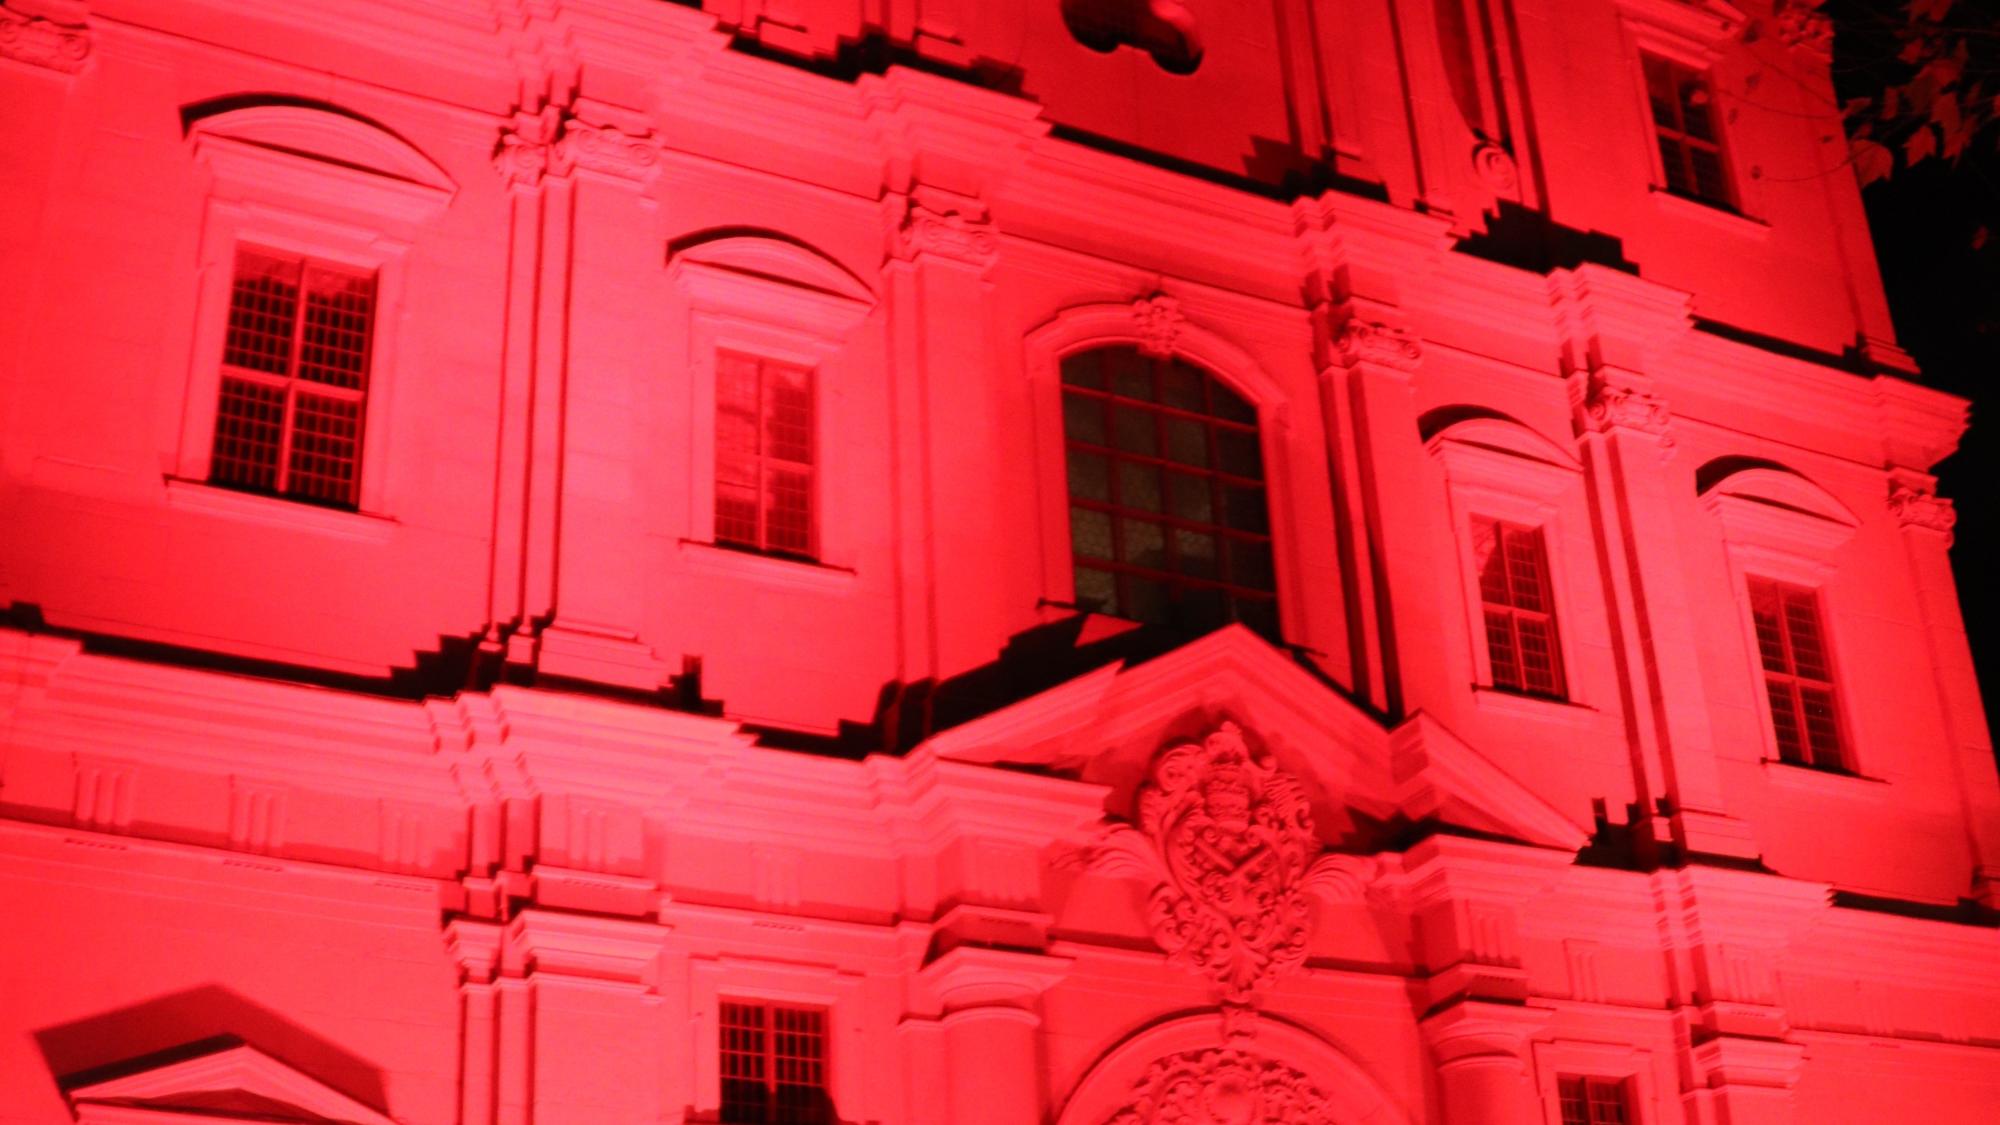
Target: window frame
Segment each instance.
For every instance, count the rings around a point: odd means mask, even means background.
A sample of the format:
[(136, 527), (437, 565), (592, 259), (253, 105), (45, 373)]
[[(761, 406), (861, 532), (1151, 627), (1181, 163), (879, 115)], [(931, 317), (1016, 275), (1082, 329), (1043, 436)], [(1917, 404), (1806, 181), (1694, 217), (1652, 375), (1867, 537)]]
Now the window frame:
[[(219, 132), (195, 132), (191, 147), (205, 196), (192, 302), (189, 312), (188, 374), (177, 407), (176, 436), (166, 478), (170, 496), (206, 494), (195, 505), (206, 510), (293, 526), (380, 515), (392, 508), (393, 426), (408, 259), (417, 232), (443, 212), (453, 194), (450, 188), (421, 183)], [(261, 249), (375, 277), (375, 299), (354, 506), (339, 507), (211, 483), (213, 447), (224, 369), (224, 351), (238, 251), (245, 248)], [(280, 111), (257, 110), (260, 119), (277, 118), (275, 127), (302, 128)], [(301, 519), (303, 508), (320, 514)]]
[[(1641, 45), (1638, 50), (1641, 87), (1645, 97), (1644, 112), (1650, 139), (1654, 189), (1678, 198), (1731, 213), (1739, 213), (1741, 189), (1735, 172), (1726, 116), (1721, 109), (1716, 75), (1712, 64), (1692, 65), (1674, 54)], [(1674, 106), (1677, 129), (1664, 132), (1651, 109), (1652, 77), (1647, 68), (1655, 63), (1670, 69), (1671, 76), (1688, 75), (1699, 80), (1708, 96), (1712, 112), (1713, 142), (1695, 137), (1686, 130), (1684, 107), (1677, 96)], [(1693, 147), (1713, 149), (1723, 194), (1719, 197), (1701, 194), (1693, 188), (1698, 181), (1688, 150)], [(1669, 138), (1681, 146), (1682, 171), (1692, 182), (1689, 191), (1673, 187), (1673, 177), (1662, 149)]]
[[(1092, 304), (1066, 308), (1024, 338), (1023, 361), (1033, 415), (1035, 510), (1038, 514), (1040, 567), (1038, 603), (1045, 621), (1078, 613), (1074, 578), (1060, 365), (1064, 356), (1101, 347), (1130, 346), (1145, 352), (1159, 349), (1157, 336), (1149, 334), (1134, 304)], [(1181, 319), (1174, 325), (1171, 354), (1200, 368), (1249, 403), (1255, 411), (1265, 481), (1276, 590), (1278, 628), (1286, 646), (1333, 648), (1337, 642), (1318, 643), (1307, 594), (1301, 583), (1300, 528), (1292, 502), (1298, 485), (1289, 458), (1294, 446), (1291, 403), (1280, 386), (1247, 352), (1191, 320)]]
[[(718, 1121), (738, 1125), (779, 1125), (777, 1089), (780, 1084), (775, 1073), (779, 1062), (777, 1014), (781, 1012), (817, 1017), (819, 1050), (813, 1061), (819, 1066), (821, 1081), (808, 1089), (817, 1090), (828, 1102), (827, 1125), (834, 1125), (836, 1119), (831, 1110), (830, 1076), (832, 1065), (830, 1012), (822, 1005), (804, 1005), (728, 995), (717, 998)], [(727, 1085), (730, 1077), (723, 1062), (729, 1053), (726, 1033), (733, 1028), (726, 1020), (731, 1007), (757, 1010), (763, 1018), (757, 1030), (763, 1042), (758, 1055), (763, 1073), (760, 1081), (768, 1098), (765, 1114), (758, 1119), (729, 1117)]]
[(687, 1065), (695, 1111), (690, 1120), (719, 1120), (722, 1102), (721, 1013), (723, 1003), (761, 1004), (822, 1011), (825, 1015), (825, 1089), (835, 1120), (869, 1120), (881, 1115), (881, 1100), (869, 1084), (857, 1037), (863, 989), (862, 975), (830, 965), (734, 956), (693, 958), (688, 966), (689, 1013), (695, 1033), (692, 1052), (681, 1041), (671, 1045), (667, 1066)]
[[(1751, 610), (1758, 668), (1764, 686), (1762, 696), (1771, 744), (1779, 763), (1838, 774), (1852, 774), (1850, 736), (1846, 729), (1839, 669), (1829, 636), (1823, 589), (1752, 573), (1746, 576), (1746, 600)], [(1810, 601), (1827, 676), (1825, 680), (1810, 679), (1795, 672), (1775, 671), (1763, 660), (1761, 637), (1755, 637), (1755, 613), (1760, 583), (1783, 600), (1799, 594)], [(1832, 718), (1835, 760), (1830, 764), (1819, 760), (1814, 743), (1804, 724), (1804, 705), (1799, 688), (1804, 685), (1821, 686), (1827, 691)], [(1783, 681), (1790, 687), (1795, 721), (1799, 723), (1802, 760), (1787, 759), (1783, 742), (1777, 735), (1777, 718), (1770, 691), (1773, 680)], [(1787, 660), (1794, 668), (1792, 626), (1781, 610), (1779, 622)]]
[[(1058, 360), (1063, 410), (1064, 486), (1070, 523), (1072, 599), (1081, 604), (1081, 595), (1075, 592), (1075, 575), (1078, 568), (1096, 569), (1115, 576), (1125, 574), (1156, 582), (1171, 591), (1210, 589), (1219, 591), (1227, 602), (1234, 602), (1239, 589), (1253, 600), (1268, 592), (1273, 625), (1282, 630), (1269, 483), (1256, 407), (1215, 373), (1178, 355), (1164, 355), (1122, 345), (1099, 345), (1068, 350)], [(1165, 486), (1156, 513), (1132, 504), (1077, 496), (1068, 469), (1068, 458), (1076, 446), (1103, 458), (1107, 467), (1107, 491), (1116, 492), (1120, 464), (1153, 465), (1163, 474), (1179, 465), (1209, 486), (1212, 505), (1216, 500), (1215, 489), (1232, 479), (1254, 483), (1264, 504), (1264, 532), (1232, 529), (1214, 509), (1208, 522), (1174, 516)], [(1176, 363), (1204, 379), (1204, 393), (1211, 386), (1240, 400), (1250, 413), (1250, 421), (1232, 420), (1218, 413), (1188, 411), (1165, 404), (1126, 398), (1109, 385), (1097, 388), (1068, 383), (1060, 372), (1076, 356), (1122, 351), (1138, 358), (1156, 384), (1163, 368)], [(1130, 518), (1162, 527), (1171, 554), (1172, 533), (1185, 527), (1216, 540), (1216, 578), (1203, 578), (1165, 567), (1148, 567), (1121, 559), (1084, 556), (1075, 550), (1074, 512), (1077, 507), (1105, 513), (1111, 520), (1113, 555), (1121, 554), (1124, 541), (1115, 521)], [(1209, 445), (1210, 463), (1203, 466), (1185, 465), (1162, 449), (1151, 455), (1120, 449), (1116, 436), (1107, 433), (1103, 442), (1091, 443), (1070, 434), (1068, 402), (1072, 394), (1084, 401), (1133, 402), (1133, 407), (1117, 407), (1148, 418), (1157, 436), (1163, 433), (1165, 421), (1178, 417), (1199, 424)], [(1269, 591), (1223, 580), (1225, 540), (1261, 540), (1273, 564)], [(1259, 462), (1255, 478), (1223, 471), (1217, 435), (1247, 427), (1255, 436)], [(1140, 620), (1119, 613), (1106, 615), (1136, 622)]]
[[(858, 297), (736, 267), (733, 263), (676, 257), (668, 263), (667, 282), (684, 329), (685, 351), (681, 364), (669, 353), (658, 378), (663, 385), (684, 387), (686, 409), (666, 409), (656, 430), (665, 448), (685, 448), (683, 515), (665, 514), (686, 563), (777, 583), (817, 585), (851, 577), (856, 541), (849, 506), (848, 453), (830, 436), (848, 432), (841, 366), (853, 336), (874, 306)], [(813, 556), (754, 550), (715, 539), (718, 357), (726, 353), (805, 368), (812, 373), (814, 435)]]
[(1657, 1089), (1668, 1088), (1654, 1071), (1658, 1061), (1653, 1052), (1631, 1044), (1564, 1039), (1537, 1041), (1533, 1047), (1535, 1073), (1546, 1125), (1564, 1125), (1561, 1109), (1561, 1080), (1571, 1078), (1622, 1083), (1629, 1125), (1645, 1125), (1652, 1117)]
[[(1731, 594), (1736, 602), (1744, 681), (1751, 688), (1751, 708), (1757, 717), (1762, 764), (1787, 771), (1809, 770), (1817, 777), (1866, 777), (1869, 764), (1868, 739), (1856, 720), (1850, 685), (1844, 678), (1843, 629), (1836, 583), (1838, 554), (1857, 529), (1858, 521), (1838, 505), (1838, 501), (1789, 471), (1755, 468), (1738, 471), (1709, 487), (1700, 500), (1719, 525)], [(1783, 759), (1769, 705), (1766, 675), (1756, 634), (1750, 584), (1754, 578), (1815, 591), (1822, 641), (1832, 679), (1833, 703), (1844, 763), (1842, 769), (1820, 769)]]
[[(1563, 450), (1518, 423), (1490, 414), (1455, 423), (1428, 438), (1427, 448), (1442, 467), (1452, 539), (1456, 549), (1456, 587), (1464, 615), (1466, 666), (1475, 702), (1547, 715), (1587, 715), (1592, 698), (1576, 663), (1578, 651), (1592, 638), (1580, 634), (1585, 606), (1581, 589), (1574, 583), (1568, 549), (1573, 528), (1588, 527), (1582, 465)], [(1484, 519), (1540, 531), (1553, 620), (1558, 630), (1554, 654), (1564, 693), (1560, 698), (1497, 687), (1485, 630), (1484, 598), (1480, 587), (1475, 542), (1475, 520)]]
[[(1486, 639), (1488, 686), (1493, 690), (1561, 703), (1569, 701), (1564, 651), (1546, 529), (1541, 525), (1522, 524), (1473, 512), (1469, 524), (1475, 570), (1474, 580), (1479, 592), (1481, 633)], [(1548, 608), (1534, 611), (1511, 603), (1496, 603), (1487, 598), (1482, 573), (1478, 569), (1478, 546), (1483, 524), (1491, 526), (1504, 561), (1509, 535), (1532, 536), (1535, 549), (1534, 562)], [(1551, 691), (1538, 691), (1529, 687), (1518, 623), (1523, 615), (1540, 617), (1547, 626), (1549, 640)], [(1519, 686), (1502, 685), (1493, 669), (1493, 645), (1489, 617), (1496, 609), (1508, 615), (1514, 640)]]
[(1718, 202), (1669, 190), (1653, 122), (1643, 57), (1651, 55), (1705, 75), (1712, 97), (1719, 102), (1734, 88), (1734, 70), (1726, 54), (1740, 31), (1737, 21), (1722, 11), (1670, 0), (1617, 0), (1625, 44), (1621, 55), (1634, 101), (1632, 111), (1644, 141), (1645, 159), (1650, 192), (1663, 211), (1679, 217), (1710, 217), (1742, 233), (1764, 229), (1755, 216), (1761, 211), (1761, 182), (1737, 173), (1737, 131), (1725, 110), (1718, 110), (1717, 130), (1723, 177), (1729, 191), (1728, 203)]
[[(819, 562), (821, 497), (820, 470), (824, 441), (819, 429), (819, 373), (816, 367), (766, 355), (719, 347), (710, 356), (716, 372), (711, 432), (718, 434), (721, 428), (721, 370), (726, 356), (753, 364), (757, 370), (753, 411), (760, 434), (769, 423), (768, 368), (790, 369), (804, 374), (808, 404), (808, 459), (800, 463), (765, 452), (761, 438), (757, 452), (745, 455), (756, 467), (755, 536), (751, 542), (733, 538), (725, 540), (717, 527), (723, 487), (719, 438), (714, 469), (715, 490), (710, 503), (711, 542), (715, 546), (778, 558), (814, 563)], [(807, 480), (806, 511), (806, 543), (801, 551), (772, 546), (769, 525), (772, 507), (766, 501), (766, 480), (776, 466), (803, 473)]]

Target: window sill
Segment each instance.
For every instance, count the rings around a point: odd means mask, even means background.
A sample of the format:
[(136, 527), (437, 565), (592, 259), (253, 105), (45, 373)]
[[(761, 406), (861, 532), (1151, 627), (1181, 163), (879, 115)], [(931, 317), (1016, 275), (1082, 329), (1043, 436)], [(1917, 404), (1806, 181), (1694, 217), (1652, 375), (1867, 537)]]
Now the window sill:
[(1737, 234), (1760, 239), (1767, 237), (1771, 228), (1768, 223), (1744, 214), (1724, 205), (1707, 202), (1673, 192), (1656, 184), (1649, 188), (1650, 194), (1663, 214), (1694, 219)]
[(1474, 702), (1478, 709), (1499, 715), (1530, 718), (1581, 727), (1593, 725), (1599, 716), (1599, 710), (1577, 702), (1516, 693), (1486, 685), (1474, 684), (1472, 688)]
[(852, 569), (813, 561), (762, 554), (756, 552), (720, 546), (710, 542), (682, 539), (679, 543), (680, 554), (691, 570), (701, 573), (741, 578), (806, 590), (827, 592), (844, 591), (852, 587), (857, 573)]
[(1862, 787), (1890, 784), (1886, 779), (1786, 762), (1765, 757), (1761, 762), (1766, 778), (1774, 784), (1820, 795), (1852, 795), (1873, 791)]
[(270, 496), (233, 490), (183, 478), (164, 477), (167, 504), (172, 508), (262, 524), (290, 531), (302, 531), (360, 542), (387, 543), (399, 525), (397, 520), (383, 515), (326, 508)]

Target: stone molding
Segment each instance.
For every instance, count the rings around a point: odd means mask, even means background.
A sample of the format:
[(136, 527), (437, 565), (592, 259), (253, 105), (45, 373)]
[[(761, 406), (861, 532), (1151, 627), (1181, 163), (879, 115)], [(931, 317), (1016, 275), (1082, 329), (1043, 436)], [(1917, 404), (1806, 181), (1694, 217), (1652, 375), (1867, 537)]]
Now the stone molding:
[(579, 169), (635, 182), (643, 180), (658, 168), (660, 161), (659, 146), (648, 137), (638, 136), (612, 126), (591, 124), (550, 107), (536, 114), (518, 113), (512, 124), (501, 131), (493, 157), (497, 172), (509, 187), (524, 189), (536, 187), (545, 176), (566, 176)]
[(1177, 299), (1161, 292), (1134, 302), (1132, 308), (1136, 328), (1140, 341), (1138, 350), (1147, 355), (1162, 358), (1171, 357), (1175, 352), (1186, 318)]
[(0, 56), (67, 74), (77, 73), (87, 64), (93, 46), (91, 30), (87, 25), (62, 23), (41, 16), (27, 15), (0, 3)]
[(1344, 366), (1351, 366), (1364, 362), (1398, 370), (1411, 370), (1421, 358), (1421, 347), (1413, 334), (1407, 330), (1384, 323), (1351, 318), (1336, 330), (1334, 340), (1336, 353)]
[(1646, 434), (1659, 438), (1664, 447), (1671, 447), (1672, 439), (1670, 434), (1671, 412), (1665, 400), (1659, 396), (1599, 372), (1588, 376), (1576, 408), (1576, 423), (1579, 433), (1606, 433), (1623, 430)]

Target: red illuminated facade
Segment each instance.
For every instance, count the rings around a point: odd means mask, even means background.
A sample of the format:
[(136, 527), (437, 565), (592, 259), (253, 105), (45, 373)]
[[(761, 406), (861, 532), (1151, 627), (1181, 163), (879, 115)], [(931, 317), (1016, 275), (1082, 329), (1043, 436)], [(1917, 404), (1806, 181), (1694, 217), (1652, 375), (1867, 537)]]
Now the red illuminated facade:
[(1506, 1125), (1990, 1122), (2000, 1089), (2000, 786), (1947, 559), (1953, 516), (1929, 474), (1963, 433), (1966, 403), (1923, 387), (1894, 341), (1833, 107), (1823, 21), (1794, 0), (1021, 0), (518, 0), (245, 5), (209, 0), (0, 0), (0, 1015), (0, 1124), (262, 1121), (482, 1125), (632, 1122)]

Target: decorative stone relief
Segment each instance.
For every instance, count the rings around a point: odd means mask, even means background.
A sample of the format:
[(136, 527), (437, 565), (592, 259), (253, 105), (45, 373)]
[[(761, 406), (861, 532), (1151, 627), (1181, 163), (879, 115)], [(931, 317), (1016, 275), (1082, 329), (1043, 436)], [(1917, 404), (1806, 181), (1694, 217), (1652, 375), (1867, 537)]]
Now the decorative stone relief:
[(43, 17), (24, 14), (0, 4), (0, 56), (66, 73), (76, 73), (85, 65), (92, 47), (89, 27), (82, 25), (67, 25)]
[(1421, 356), (1421, 350), (1414, 336), (1406, 330), (1381, 323), (1366, 321), (1357, 318), (1348, 320), (1338, 328), (1335, 338), (1335, 347), (1341, 362), (1348, 367), (1362, 361), (1403, 370), (1412, 367)]
[(1182, 327), (1186, 319), (1176, 298), (1163, 294), (1157, 294), (1133, 302), (1134, 321), (1140, 338), (1139, 348), (1142, 353), (1161, 358), (1169, 357), (1174, 353)]
[(1337, 1118), (1325, 1095), (1303, 1073), (1286, 1064), (1237, 1049), (1221, 1048), (1166, 1056), (1154, 1062), (1134, 1084), (1130, 1103), (1107, 1119), (1107, 1125), (1333, 1125)]
[(974, 200), (919, 188), (911, 197), (895, 241), (896, 256), (905, 259), (931, 254), (978, 267), (989, 265), (997, 254), (997, 236), (985, 207)]
[(1472, 162), (1475, 173), (1483, 184), (1500, 197), (1512, 200), (1519, 197), (1519, 171), (1514, 157), (1501, 145), (1488, 141), (1482, 141), (1473, 149)]
[(564, 175), (578, 168), (628, 179), (641, 179), (659, 164), (659, 153), (654, 143), (612, 127), (594, 125), (562, 116), (552, 108), (537, 114), (516, 114), (515, 123), (501, 133), (494, 157), (496, 168), (509, 186), (526, 188), (536, 186), (545, 175)]
[(1295, 778), (1253, 754), (1237, 724), (1226, 722), (1202, 741), (1170, 747), (1157, 757), (1138, 795), (1138, 827), (1117, 826), (1104, 835), (1093, 858), (1105, 869), (1157, 879), (1146, 910), (1154, 942), (1178, 964), (1210, 977), (1227, 1007), (1241, 1010), (1252, 1004), (1257, 990), (1305, 960), (1312, 914), (1307, 885), (1319, 846), (1306, 793)]
[(1934, 492), (1897, 484), (1891, 490), (1889, 505), (1900, 525), (1906, 528), (1915, 527), (1939, 533), (1950, 537), (1956, 522), (1956, 514), (1951, 500), (1936, 496)]
[(573, 119), (564, 123), (561, 136), (556, 145), (555, 156), (559, 169), (565, 171), (573, 167), (635, 180), (643, 178), (659, 164), (659, 151), (647, 140), (608, 126), (594, 126)]
[(1577, 425), (1584, 432), (1605, 432), (1615, 429), (1628, 429), (1661, 437), (1663, 445), (1671, 446), (1668, 434), (1671, 414), (1664, 400), (1644, 391), (1614, 383), (1601, 375), (1592, 375), (1577, 410)]

